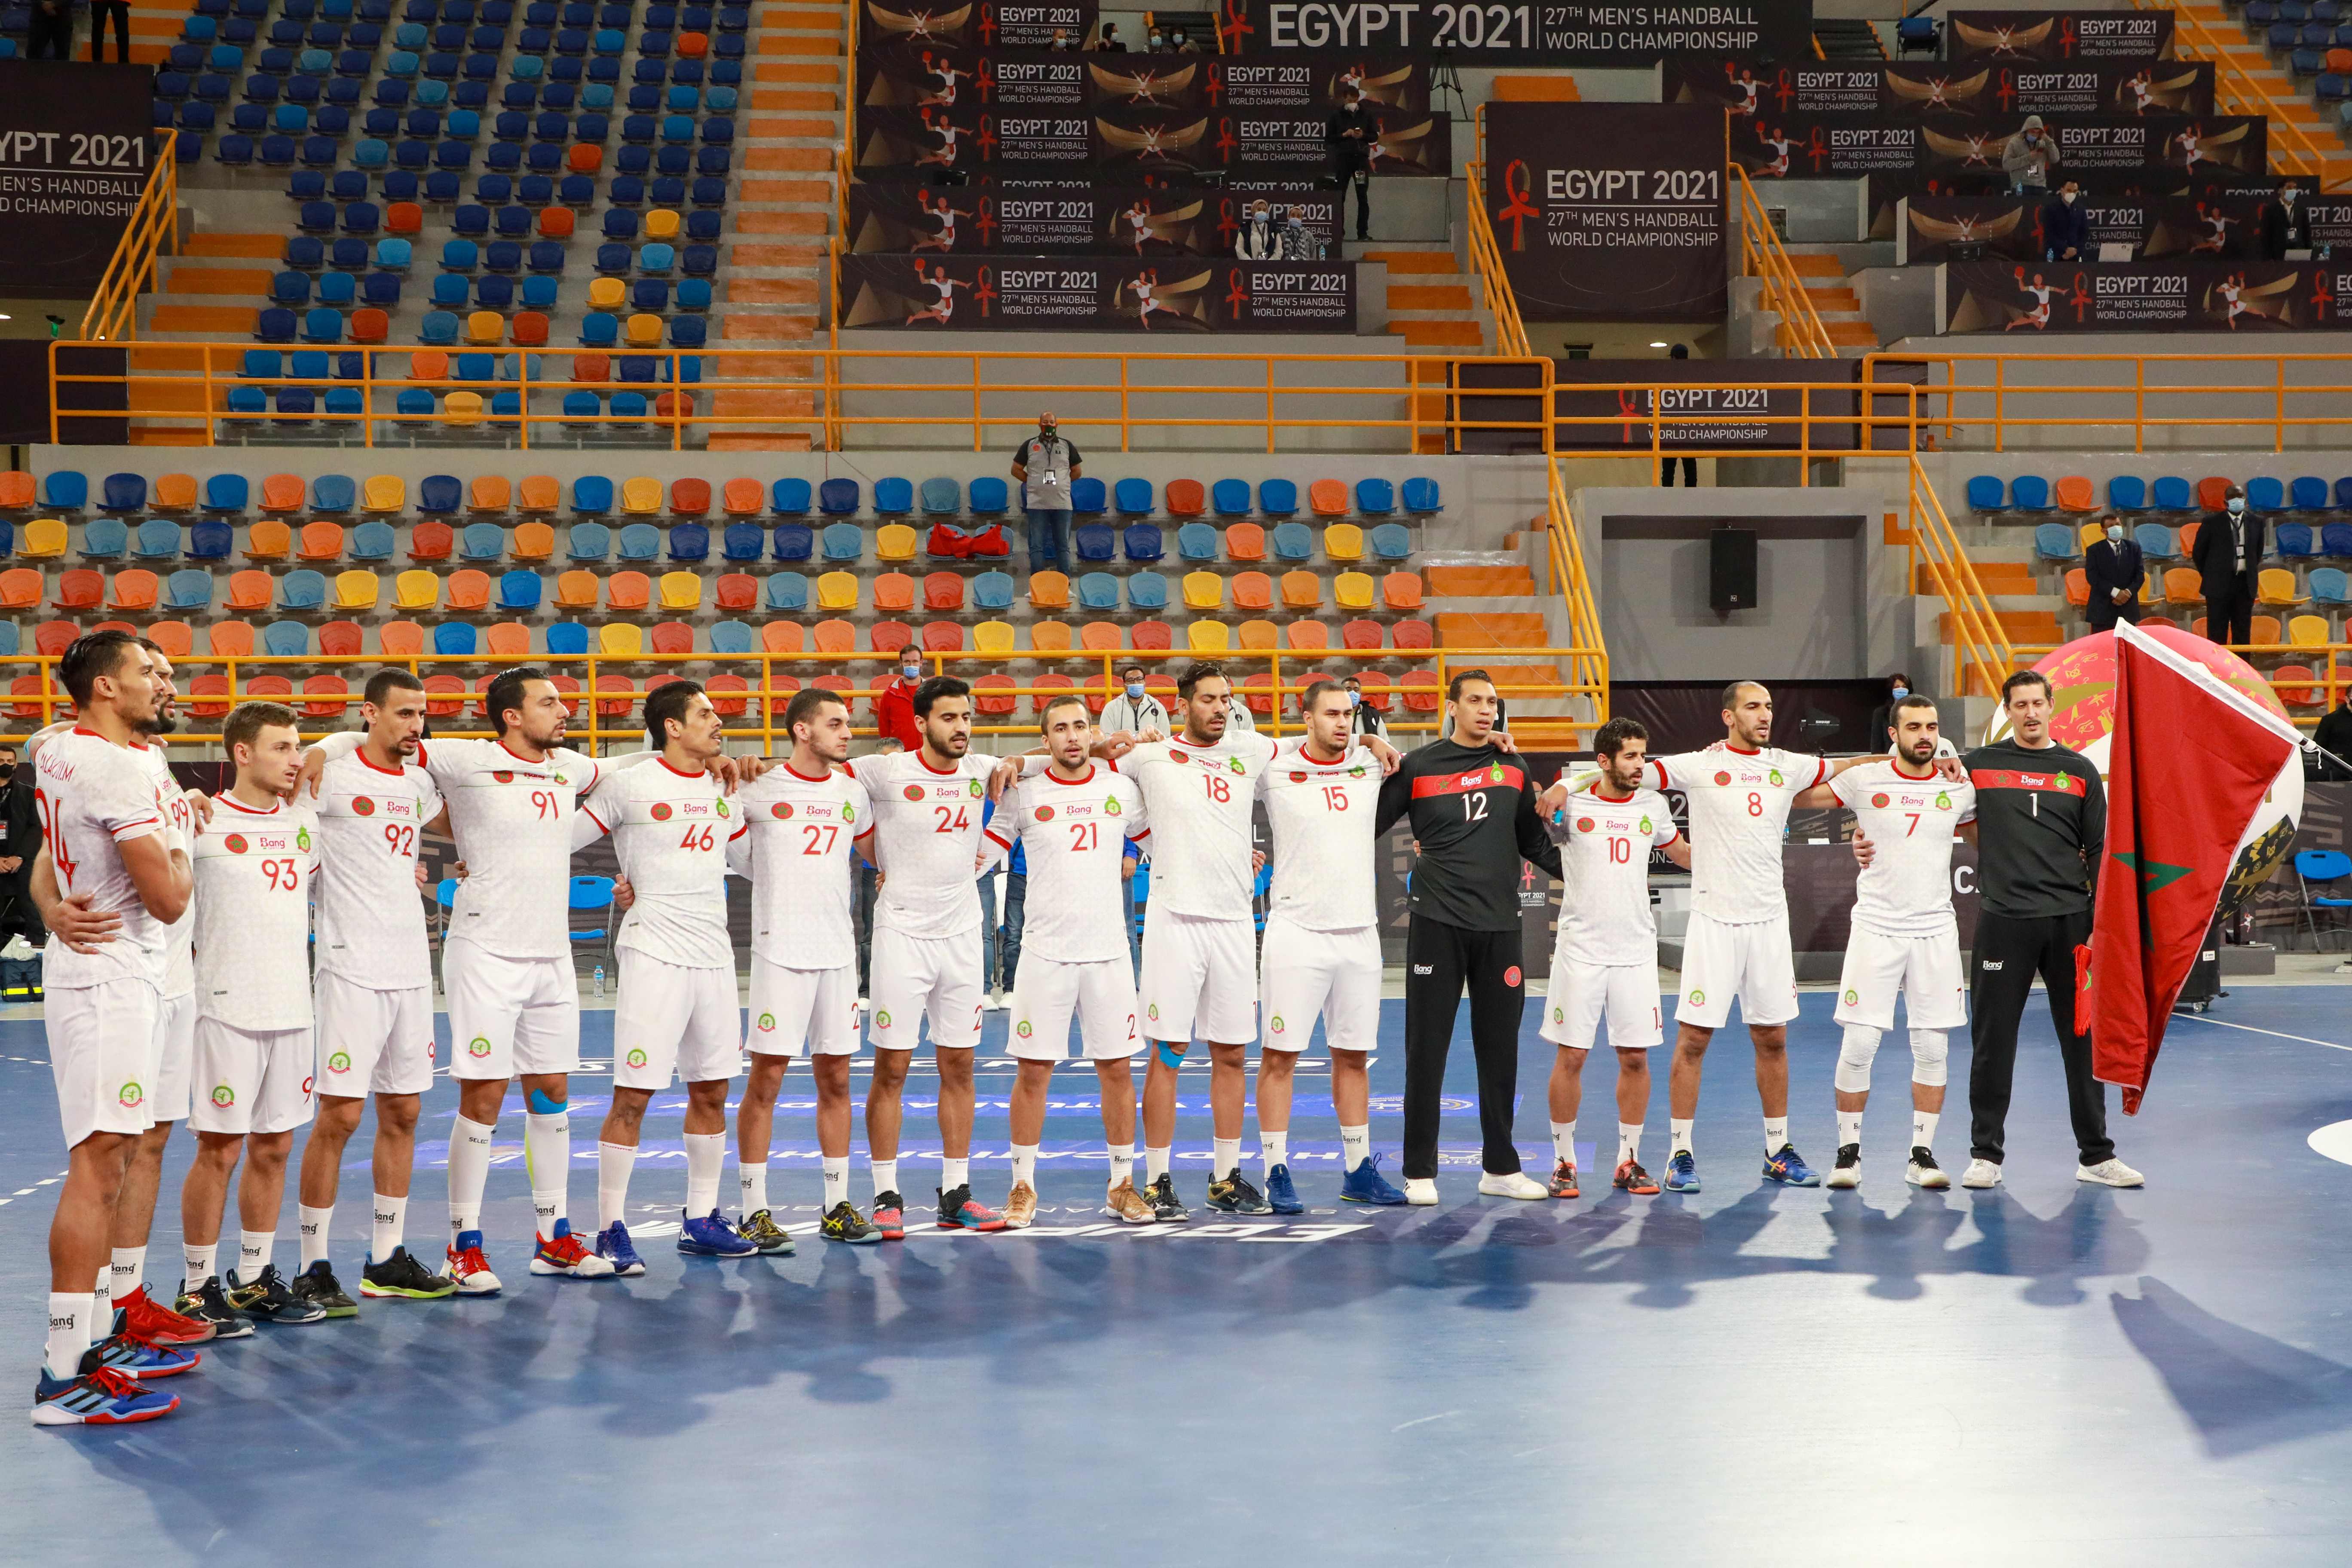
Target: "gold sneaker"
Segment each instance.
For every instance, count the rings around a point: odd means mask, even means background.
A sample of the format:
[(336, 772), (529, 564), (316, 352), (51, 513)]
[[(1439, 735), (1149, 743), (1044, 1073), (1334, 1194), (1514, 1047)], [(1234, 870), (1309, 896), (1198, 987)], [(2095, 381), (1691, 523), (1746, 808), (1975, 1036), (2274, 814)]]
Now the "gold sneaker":
[(1130, 1178), (1123, 1180), (1108, 1189), (1102, 1212), (1128, 1224), (1149, 1225), (1154, 1223), (1154, 1215), (1150, 1206), (1137, 1191)]
[(1027, 1182), (1016, 1182), (1009, 1193), (1003, 1216), (1005, 1228), (1027, 1228), (1033, 1225), (1037, 1205), (1037, 1196), (1033, 1187)]

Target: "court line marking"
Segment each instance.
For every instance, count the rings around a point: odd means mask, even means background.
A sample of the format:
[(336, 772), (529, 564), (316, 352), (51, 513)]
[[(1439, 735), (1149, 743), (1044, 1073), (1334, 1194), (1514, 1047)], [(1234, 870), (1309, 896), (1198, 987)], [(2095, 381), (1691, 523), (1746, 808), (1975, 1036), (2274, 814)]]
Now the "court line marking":
[(2246, 1032), (2258, 1033), (2275, 1037), (2346, 1051), (2352, 1051), (2351, 1046), (2240, 1024), (2231, 1023), (2192, 1013), (2189, 1014), (2176, 1014), (2175, 1017)]
[(1391, 1427), (1392, 1434), (1421, 1425), (1446, 1418), (1462, 1413), (1459, 1409), (1433, 1415), (1411, 1420)]

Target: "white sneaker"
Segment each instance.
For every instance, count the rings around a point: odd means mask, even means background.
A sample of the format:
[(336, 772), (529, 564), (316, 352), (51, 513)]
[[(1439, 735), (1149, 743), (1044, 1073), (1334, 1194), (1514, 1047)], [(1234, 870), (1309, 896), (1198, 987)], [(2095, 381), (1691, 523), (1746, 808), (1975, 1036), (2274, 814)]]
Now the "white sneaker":
[(1504, 1174), (1483, 1173), (1478, 1188), (1479, 1194), (1523, 1200), (1540, 1200), (1549, 1197), (1549, 1187), (1521, 1173)]
[(2119, 1160), (2112, 1157), (2095, 1165), (2077, 1167), (2077, 1181), (2121, 1188), (2137, 1188), (2144, 1185), (2144, 1175)]
[(1008, 999), (1002, 991), (990, 992), (985, 1000), (985, 1005), (988, 1010), (1004, 1010), (1008, 1005)]
[(1408, 1205), (1415, 1206), (1434, 1206), (1438, 1202), (1438, 1192), (1433, 1179), (1408, 1179), (1405, 1184), (1406, 1198)]
[(1906, 1171), (1906, 1182), (1928, 1190), (1948, 1190), (1951, 1184), (1950, 1177), (1935, 1161), (1931, 1152), (1923, 1147), (1914, 1146)]
[(2003, 1181), (2001, 1166), (1996, 1163), (1981, 1159), (1972, 1159), (1962, 1178), (1961, 1186), (1971, 1189), (1988, 1189), (2000, 1186)]
[(1825, 1185), (1832, 1189), (1854, 1189), (1859, 1187), (1861, 1176), (1860, 1149), (1858, 1144), (1840, 1146), (1832, 1173), (1826, 1177)]

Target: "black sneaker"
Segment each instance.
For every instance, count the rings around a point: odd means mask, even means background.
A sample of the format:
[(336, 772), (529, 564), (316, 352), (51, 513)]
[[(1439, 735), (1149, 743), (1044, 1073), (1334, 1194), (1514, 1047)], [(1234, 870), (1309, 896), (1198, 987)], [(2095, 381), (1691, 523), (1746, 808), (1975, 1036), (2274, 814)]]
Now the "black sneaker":
[(760, 1256), (793, 1256), (796, 1250), (796, 1245), (792, 1236), (776, 1224), (770, 1210), (763, 1208), (747, 1215), (737, 1228), (740, 1236), (754, 1244)]
[(358, 1306), (342, 1289), (333, 1274), (330, 1263), (323, 1258), (314, 1262), (295, 1278), (290, 1286), (291, 1293), (297, 1298), (319, 1305), (329, 1318), (357, 1317)]
[(231, 1305), (257, 1321), (281, 1325), (307, 1324), (325, 1321), (326, 1308), (297, 1296), (274, 1264), (265, 1265), (257, 1279), (249, 1284), (240, 1282), (232, 1271), (226, 1292)]
[(1833, 1168), (1825, 1184), (1832, 1189), (1849, 1189), (1858, 1187), (1860, 1183), (1861, 1152), (1859, 1143), (1847, 1143), (1839, 1147)]
[(1240, 1215), (1265, 1215), (1273, 1212), (1270, 1203), (1247, 1182), (1237, 1165), (1222, 1181), (1213, 1181), (1209, 1187), (1208, 1204), (1211, 1208), (1223, 1212)]
[(209, 1276), (195, 1290), (183, 1292), (174, 1301), (173, 1310), (180, 1314), (214, 1325), (215, 1341), (248, 1337), (254, 1332), (253, 1320), (230, 1303), (218, 1276)]
[(448, 1277), (434, 1273), (414, 1258), (403, 1245), (382, 1263), (370, 1262), (363, 1267), (362, 1290), (363, 1296), (429, 1300), (444, 1299), (457, 1292), (457, 1282)]
[(820, 1234), (825, 1240), (857, 1245), (878, 1243), (883, 1239), (881, 1231), (866, 1218), (851, 1203), (845, 1199), (837, 1203), (821, 1218)]
[(1151, 1217), (1155, 1223), (1183, 1223), (1189, 1220), (1189, 1214), (1178, 1200), (1170, 1173), (1164, 1173), (1150, 1184), (1142, 1195), (1152, 1210)]

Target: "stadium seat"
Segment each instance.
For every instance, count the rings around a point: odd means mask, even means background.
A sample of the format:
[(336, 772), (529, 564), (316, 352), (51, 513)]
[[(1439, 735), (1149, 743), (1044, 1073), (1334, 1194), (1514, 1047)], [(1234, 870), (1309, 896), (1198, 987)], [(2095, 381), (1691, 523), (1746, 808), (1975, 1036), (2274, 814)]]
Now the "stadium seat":
[(2278, 479), (2269, 476), (2257, 476), (2247, 480), (2244, 486), (2249, 510), (2264, 513), (2275, 512), (2284, 509), (2286, 497), (2285, 486)]
[(2259, 571), (2257, 577), (2256, 603), (2264, 606), (2284, 607), (2299, 605), (2308, 601), (2298, 588), (2294, 574), (2287, 569), (2271, 568)]
[(1301, 570), (1295, 570), (1283, 574), (1279, 584), (1282, 602), (1286, 608), (1311, 610), (1319, 607), (1321, 602), (1322, 580), (1316, 573)]
[(2199, 480), (2196, 487), (2196, 503), (2198, 510), (2210, 512), (2223, 510), (2227, 492), (2232, 481), (2222, 476), (2210, 476)]
[(1096, 572), (1083, 574), (1076, 584), (1078, 606), (1085, 610), (1105, 611), (1117, 610), (1119, 601), (1118, 583), (1117, 578), (1107, 573)]
[(2283, 558), (2298, 558), (2315, 554), (2315, 534), (2308, 524), (2282, 522), (2274, 529), (2273, 538), (2273, 552)]
[(1265, 556), (1265, 535), (1263, 528), (1255, 523), (1240, 522), (1230, 525), (1225, 531), (1223, 542), (1226, 556), (1231, 561), (1238, 563), (1263, 561)]
[(1297, 508), (1297, 493), (1296, 485), (1291, 479), (1276, 478), (1261, 481), (1258, 489), (1258, 511), (1267, 517), (1286, 518), (1296, 514)]
[(1116, 557), (1116, 532), (1109, 525), (1096, 523), (1076, 524), (1072, 530), (1072, 549), (1076, 561), (1082, 563), (1108, 563)]
[(806, 562), (813, 558), (815, 547), (814, 531), (803, 523), (785, 522), (778, 525), (771, 538), (771, 552), (772, 559), (782, 562)]
[(1150, 480), (1130, 476), (1118, 480), (1113, 489), (1114, 504), (1118, 512), (1126, 516), (1148, 516), (1153, 511), (1153, 490)]
[(2195, 502), (2195, 496), (2188, 481), (2179, 477), (2168, 476), (2157, 479), (2150, 488), (2151, 509), (2161, 511), (2174, 511), (2189, 510)]
[(144, 560), (172, 560), (179, 556), (181, 546), (181, 532), (178, 525), (167, 519), (150, 519), (142, 522), (131, 537), (130, 552), (134, 558)]
[(1236, 609), (1255, 611), (1271, 608), (1274, 596), (1273, 580), (1264, 573), (1252, 571), (1237, 574), (1228, 585)]
[(1325, 530), (1323, 546), (1326, 559), (1334, 562), (1356, 562), (1361, 559), (1363, 552), (1363, 530), (1352, 523), (1333, 523)]
[(1305, 523), (1288, 522), (1276, 526), (1272, 538), (1273, 554), (1277, 561), (1297, 563), (1309, 560), (1313, 552), (1313, 534)]
[(1395, 510), (1394, 486), (1385, 478), (1369, 477), (1357, 481), (1354, 491), (1356, 509), (1360, 514), (1369, 516), (1387, 516)]
[(1968, 479), (1965, 492), (1966, 501), (1970, 510), (1980, 512), (1997, 512), (2005, 509), (2006, 487), (2000, 476), (1978, 475)]
[(1402, 488), (1402, 498), (1403, 510), (1410, 514), (1425, 516), (1435, 514), (1444, 510), (1440, 486), (1434, 479), (1424, 477), (1414, 477), (1406, 479)]
[(2072, 475), (2060, 478), (2053, 486), (2053, 499), (2059, 510), (2072, 513), (2085, 513), (2097, 510), (2096, 492), (2092, 481), (2085, 476)]
[(2047, 480), (2038, 476), (2020, 474), (2011, 484), (2011, 501), (2012, 510), (2037, 511), (2049, 510), (2051, 502), (2051, 487)]
[(887, 523), (877, 529), (875, 534), (875, 549), (877, 560), (883, 563), (904, 563), (914, 560), (919, 549), (919, 536), (913, 527), (900, 523)]
[(1367, 540), (1375, 557), (1384, 562), (1402, 561), (1409, 558), (1412, 548), (1410, 530), (1403, 524), (1391, 522), (1377, 525), (1367, 531)]
[(539, 574), (527, 570), (513, 570), (503, 574), (499, 580), (498, 604), (500, 609), (523, 614), (535, 610), (542, 600), (542, 583)]
[(1100, 515), (1108, 506), (1108, 489), (1100, 479), (1081, 476), (1073, 480), (1071, 493), (1073, 511), (1078, 515)]
[(1231, 649), (1231, 628), (1223, 623), (1209, 619), (1195, 619), (1186, 624), (1186, 645), (1189, 651), (1198, 654), (1224, 654)]
[(85, 559), (110, 560), (121, 557), (128, 551), (130, 535), (128, 527), (120, 517), (96, 518), (85, 525), (80, 555)]
[(797, 614), (809, 606), (809, 584), (806, 577), (797, 573), (781, 572), (771, 574), (766, 580), (762, 602), (770, 611)]
[[(1423, 584), (1420, 574), (1406, 571), (1391, 571), (1381, 578), (1382, 601), (1390, 610), (1402, 612), (1421, 609), (1423, 600)], [(1397, 627), (1398, 646), (1403, 647), (1404, 626)]]
[[(210, 573), (198, 569), (184, 569), (173, 572), (165, 581), (163, 602), (165, 607), (174, 610), (202, 610), (209, 608), (213, 598), (214, 578)], [(14, 605), (6, 596), (6, 580), (17, 576), (12, 572), (0, 576), (0, 604)], [(35, 583), (37, 590), (38, 573), (27, 573)]]
[(2109, 479), (2107, 489), (2107, 504), (2111, 509), (2126, 511), (2137, 511), (2146, 510), (2147, 489), (2146, 481), (2135, 475), (2116, 475)]
[(698, 563), (708, 559), (709, 552), (709, 528), (699, 523), (680, 522), (673, 524), (667, 534), (667, 552), (670, 561), (679, 563)]
[(1318, 652), (1328, 650), (1330, 645), (1328, 629), (1325, 623), (1310, 618), (1302, 617), (1285, 623), (1282, 628), (1284, 639), (1283, 646), (1295, 651)]
[(697, 574), (684, 571), (675, 571), (663, 574), (658, 582), (659, 605), (663, 610), (692, 610), (699, 607), (702, 596), (701, 579)]
[(2195, 605), (2202, 602), (2200, 575), (2193, 569), (2176, 567), (2163, 573), (2162, 579), (2165, 602), (2175, 605)]
[(421, 569), (410, 569), (398, 574), (394, 581), (394, 606), (403, 611), (431, 609), (438, 605), (440, 594), (440, 579), (435, 573)]
[(366, 611), (373, 609), (378, 602), (381, 587), (380, 580), (374, 572), (363, 570), (351, 570), (338, 574), (333, 582), (335, 608), (341, 610)]
[(52, 518), (35, 519), (26, 524), (18, 553), (29, 559), (48, 559), (63, 556), (68, 543), (68, 527), (62, 520)]
[(142, 568), (131, 568), (115, 573), (109, 584), (109, 604), (110, 608), (128, 611), (148, 611), (155, 607), (159, 591), (159, 580), (152, 571)]
[(554, 604), (558, 608), (568, 609), (592, 608), (598, 603), (600, 588), (598, 580), (593, 574), (584, 570), (573, 569), (558, 574), (555, 588)]
[[(1030, 645), (1033, 650), (1042, 653), (1066, 654), (1071, 649), (1071, 630), (1066, 623), (1054, 620), (1034, 620), (1030, 626)], [(1066, 677), (1038, 677), (1031, 684), (1040, 685), (1055, 679), (1066, 680)]]
[(1224, 581), (1218, 574), (1206, 571), (1196, 571), (1184, 575), (1181, 581), (1181, 599), (1186, 609), (1195, 611), (1213, 611), (1222, 609), (1223, 605)]
[(2144, 557), (2149, 561), (2161, 561), (2178, 558), (2174, 531), (2162, 523), (2147, 522), (2139, 524), (2134, 531), (2133, 536)]
[(2034, 545), (2037, 558), (2049, 561), (2072, 561), (2081, 558), (2074, 531), (2068, 525), (2057, 523), (2045, 523), (2035, 526)]
[(1032, 574), (1027, 583), (1027, 594), (1033, 610), (1068, 608), (1070, 604), (1071, 582), (1066, 574), (1049, 569)]
[[(1343, 611), (1367, 611), (1374, 607), (1375, 585), (1372, 578), (1360, 572), (1342, 572), (1334, 577), (1332, 584), (1335, 605)], [(1286, 585), (1291, 578), (1302, 574), (1286, 574), (1285, 581)], [(1288, 596), (1286, 586), (1286, 603)]]

